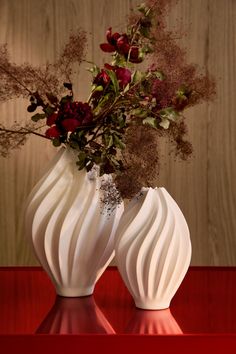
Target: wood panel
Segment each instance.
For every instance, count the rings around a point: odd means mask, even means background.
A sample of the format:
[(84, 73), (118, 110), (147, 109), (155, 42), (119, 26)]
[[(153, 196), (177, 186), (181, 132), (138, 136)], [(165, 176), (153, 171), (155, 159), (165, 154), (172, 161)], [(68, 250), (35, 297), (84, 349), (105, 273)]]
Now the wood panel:
[(236, 55), (236, 2), (233, 0), (221, 1), (223, 0), (209, 0), (209, 65), (214, 73), (218, 76), (218, 95), (216, 103), (209, 107), (208, 124), (208, 203), (209, 212), (208, 223), (209, 247), (210, 253), (209, 264), (236, 264), (236, 152)]
[[(236, 141), (235, 105), (236, 79), (236, 39), (235, 35), (236, 13), (236, 2), (232, 0), (180, 0), (169, 16), (168, 25), (172, 27), (177, 16), (188, 35), (183, 42), (188, 49), (189, 60), (201, 64), (218, 78), (218, 96), (214, 104), (209, 105), (203, 104), (187, 112), (190, 139), (193, 143), (195, 153), (191, 161), (187, 163), (175, 161), (168, 155), (169, 147), (163, 143), (163, 163), (158, 185), (167, 187), (182, 209), (190, 226), (193, 248), (192, 265), (236, 265), (236, 220), (234, 216), (236, 212), (236, 168), (235, 163)], [(105, 29), (111, 25), (118, 30), (125, 25), (125, 17), (128, 13), (130, 6), (134, 6), (141, 1), (135, 0), (0, 0), (0, 43), (8, 42), (10, 51), (15, 62), (20, 63), (27, 61), (34, 64), (44, 63), (48, 60), (54, 60), (62, 45), (71, 30), (81, 27), (88, 31), (88, 60), (93, 60), (100, 65), (110, 59), (106, 54), (101, 55), (98, 44), (103, 41)], [(38, 138), (31, 138), (21, 150), (13, 153), (9, 159), (0, 158), (0, 265), (35, 264), (36, 262), (24, 234), (22, 206), (30, 190), (39, 178), (45, 165), (55, 151), (51, 146)], [(16, 100), (0, 106), (0, 122), (6, 122), (10, 124), (15, 120), (20, 121), (26, 119), (25, 108), (27, 103), (23, 100)], [(83, 64), (77, 86), (79, 99), (86, 99), (89, 92), (89, 74), (84, 70), (87, 64)]]

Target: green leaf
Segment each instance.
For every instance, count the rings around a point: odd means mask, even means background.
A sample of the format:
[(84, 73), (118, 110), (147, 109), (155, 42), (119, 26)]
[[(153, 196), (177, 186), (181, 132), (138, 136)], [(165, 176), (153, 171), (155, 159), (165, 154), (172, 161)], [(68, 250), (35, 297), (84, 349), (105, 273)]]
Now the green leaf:
[(170, 121), (168, 119), (164, 118), (163, 118), (161, 122), (158, 124), (165, 129), (168, 129), (170, 124)]
[(160, 115), (161, 119), (167, 119), (172, 121), (176, 121), (179, 115), (177, 111), (175, 111), (172, 107), (168, 107), (164, 109), (163, 108), (160, 112)]
[(140, 31), (141, 35), (145, 37), (145, 38), (149, 38), (150, 34), (150, 29), (151, 28), (147, 27), (142, 26), (140, 29)]
[(87, 172), (89, 172), (92, 168), (94, 164), (95, 163), (91, 160), (89, 160), (86, 165), (85, 167), (86, 167)]
[(69, 101), (73, 101), (73, 96), (69, 95), (67, 95), (61, 98), (63, 99), (60, 100), (60, 104), (63, 104)]
[(108, 142), (107, 147), (108, 148), (112, 147), (113, 143), (113, 136), (111, 135), (110, 134)]
[(120, 149), (124, 150), (126, 146), (120, 138), (115, 134), (113, 134), (114, 144), (115, 146), (120, 148)]
[(147, 110), (139, 108), (137, 108), (131, 111), (132, 116), (133, 115), (141, 118), (146, 118), (148, 114)]
[(46, 95), (48, 99), (51, 104), (56, 104), (58, 101), (57, 97), (51, 93), (46, 93)]
[(111, 65), (116, 66), (116, 65), (120, 67), (126, 67), (130, 65), (128, 64), (127, 63), (127, 62), (125, 58), (126, 57), (117, 53), (116, 53), (114, 54), (113, 55), (113, 60), (111, 64)]
[(84, 161), (86, 159), (87, 155), (86, 153), (82, 151), (82, 152), (79, 153), (78, 157), (80, 162)]
[(103, 141), (103, 143), (106, 145), (104, 146), (108, 146), (109, 142), (109, 138), (110, 136), (108, 134), (104, 133), (102, 137)]
[(95, 116), (98, 115), (101, 111), (103, 106), (112, 98), (114, 98), (114, 92), (111, 92), (107, 93), (103, 98), (103, 95), (102, 95), (100, 100), (98, 104), (94, 109), (93, 112)]
[(52, 141), (52, 142), (55, 147), (59, 147), (61, 144), (60, 140), (56, 138), (55, 137)]
[(122, 128), (124, 128), (126, 123), (125, 119), (126, 118), (122, 116), (124, 115), (120, 116), (120, 115), (116, 118), (118, 118), (119, 127)]
[(93, 155), (93, 160), (98, 166), (101, 162), (101, 155)]
[(95, 77), (99, 74), (100, 70), (98, 66), (94, 65), (93, 64), (92, 68), (88, 68), (87, 70), (92, 73), (93, 77)]
[(123, 93), (124, 93), (128, 92), (130, 88), (130, 84), (128, 83), (125, 87), (123, 91)]
[(146, 4), (147, 3), (141, 3), (137, 8), (139, 12), (140, 12), (145, 15), (146, 15), (147, 10), (149, 9)]
[(153, 73), (155, 74), (155, 76), (160, 80), (164, 80), (164, 78), (165, 78), (163, 73), (161, 71), (157, 71)]
[(82, 170), (85, 166), (86, 165), (85, 162), (77, 162), (77, 164), (79, 168), (79, 170)]
[(37, 104), (37, 99), (33, 96), (31, 96), (30, 99), (31, 104), (34, 103), (32, 104)]
[(117, 160), (113, 155), (107, 155), (107, 157), (111, 163), (114, 167), (115, 169), (119, 169), (120, 165), (120, 164)]
[(187, 97), (190, 93), (191, 95), (191, 90), (187, 87), (184, 85), (182, 85), (177, 91), (176, 93), (177, 97), (185, 99), (187, 99)]
[(132, 75), (132, 77), (131, 82), (135, 84), (136, 83), (143, 81), (146, 77), (146, 74), (140, 71), (141, 70), (136, 70)]
[(154, 50), (150, 47), (151, 46), (147, 44), (143, 46), (141, 50), (141, 52), (146, 54), (154, 52), (152, 51)]
[(72, 90), (72, 83), (68, 82), (64, 82), (63, 85), (63, 86), (69, 90)]
[(92, 90), (92, 92), (99, 92), (103, 91), (103, 86), (99, 85), (100, 86), (93, 85)]
[(27, 107), (27, 111), (31, 113), (34, 112), (37, 108), (37, 104), (36, 103), (32, 103)]
[(69, 146), (75, 149), (78, 149), (80, 147), (77, 141), (75, 140), (70, 139), (69, 144)]
[(45, 112), (45, 113), (47, 117), (48, 117), (54, 113), (55, 110), (56, 109), (50, 106), (47, 106), (47, 107), (42, 110)]
[(88, 162), (87, 154), (86, 153), (82, 151), (82, 152), (79, 153), (78, 157), (79, 161), (76, 162), (77, 166), (78, 164), (79, 170), (81, 170), (85, 167), (87, 162)]
[(105, 133), (103, 136), (105, 145), (107, 149), (108, 147), (108, 150), (111, 146), (112, 148), (113, 142), (113, 136), (111, 134)]
[(37, 113), (31, 117), (31, 120), (35, 122), (37, 122), (41, 119), (44, 119), (46, 116), (46, 114), (42, 113), (43, 114)]
[(115, 94), (118, 95), (119, 93), (119, 83), (117, 79), (116, 74), (111, 70), (106, 70), (106, 71), (110, 78), (112, 82), (114, 89)]
[(152, 127), (153, 128), (157, 128), (157, 122), (155, 118), (153, 117), (148, 117), (144, 119), (143, 122), (144, 125), (148, 125)]

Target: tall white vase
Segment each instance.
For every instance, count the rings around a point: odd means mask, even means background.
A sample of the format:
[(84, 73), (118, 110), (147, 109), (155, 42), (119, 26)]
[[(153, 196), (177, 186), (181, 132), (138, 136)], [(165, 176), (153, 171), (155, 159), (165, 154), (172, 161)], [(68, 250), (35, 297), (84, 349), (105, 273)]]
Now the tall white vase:
[(116, 258), (119, 270), (124, 281), (127, 287), (134, 299), (136, 306), (143, 309), (163, 309), (168, 308), (173, 297), (181, 283), (186, 273), (190, 263), (191, 255), (191, 245), (188, 227), (184, 217), (177, 204), (164, 188), (143, 188), (139, 197), (135, 197), (128, 205), (121, 219), (116, 235)]
[[(123, 209), (122, 203), (108, 213), (105, 205), (101, 201), (102, 195), (100, 177), (94, 176), (84, 170), (78, 171), (76, 164), (76, 154), (71, 150), (62, 148), (51, 162), (46, 173), (36, 185), (28, 198), (25, 216), (26, 229), (28, 237), (32, 240), (34, 250), (39, 261), (53, 282), (59, 295), (72, 297), (77, 296), (84, 296), (92, 294), (96, 282), (114, 256), (114, 237)], [(105, 179), (110, 177), (104, 175)]]

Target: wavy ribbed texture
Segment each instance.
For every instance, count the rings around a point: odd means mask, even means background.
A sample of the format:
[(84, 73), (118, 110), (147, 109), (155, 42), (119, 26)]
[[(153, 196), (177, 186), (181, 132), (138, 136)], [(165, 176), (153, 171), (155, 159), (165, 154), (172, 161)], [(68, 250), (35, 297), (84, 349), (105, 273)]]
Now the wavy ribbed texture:
[(170, 335), (183, 334), (182, 330), (173, 316), (170, 311), (170, 309), (163, 310), (156, 311), (140, 310), (136, 310), (125, 331), (127, 333), (140, 334), (163, 335)]
[(133, 199), (128, 205), (121, 219), (116, 235), (116, 257), (119, 270), (126, 285), (133, 297), (137, 307), (145, 309), (163, 309), (168, 308), (171, 300), (181, 283), (186, 273), (190, 263), (191, 257), (191, 245), (188, 227), (184, 217), (177, 204), (164, 188), (144, 188), (140, 197)]
[(67, 298), (57, 297), (55, 302), (52, 308), (47, 315), (35, 333), (46, 334), (83, 334), (88, 333), (111, 334), (115, 334), (114, 330), (96, 303), (93, 296), (81, 298)]
[(79, 172), (75, 162), (75, 156), (72, 150), (61, 149), (52, 161), (44, 176), (33, 189), (28, 199), (25, 216), (26, 230), (32, 241), (37, 258), (54, 283), (58, 294), (64, 296), (83, 296), (92, 294), (95, 283), (101, 275), (114, 256), (114, 237), (123, 209), (123, 204), (119, 205), (109, 216), (105, 209), (105, 205), (101, 203), (101, 178), (92, 178), (83, 170)]

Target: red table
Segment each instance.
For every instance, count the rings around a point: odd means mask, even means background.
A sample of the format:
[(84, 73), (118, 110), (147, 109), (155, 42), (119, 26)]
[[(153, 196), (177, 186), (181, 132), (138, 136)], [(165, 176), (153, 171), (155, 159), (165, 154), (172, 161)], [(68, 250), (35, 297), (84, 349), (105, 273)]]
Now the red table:
[(147, 311), (136, 309), (132, 299), (124, 285), (116, 268), (109, 268), (101, 278), (96, 286), (94, 296), (79, 298), (68, 298), (56, 297), (54, 289), (48, 277), (41, 268), (0, 268), (0, 354), (31, 354), (46, 353), (67, 354), (71, 353), (92, 354), (98, 353), (125, 354), (155, 353), (166, 354), (180, 353), (185, 354), (220, 353), (236, 353), (236, 268), (228, 267), (191, 267), (181, 286), (171, 304), (170, 310), (156, 311)]

